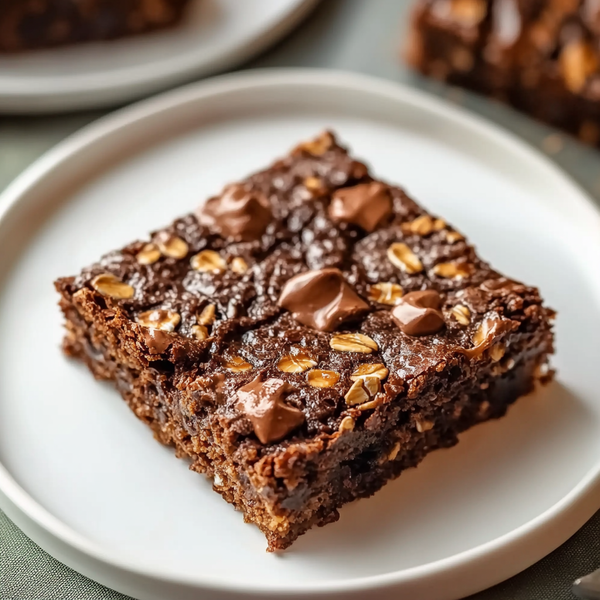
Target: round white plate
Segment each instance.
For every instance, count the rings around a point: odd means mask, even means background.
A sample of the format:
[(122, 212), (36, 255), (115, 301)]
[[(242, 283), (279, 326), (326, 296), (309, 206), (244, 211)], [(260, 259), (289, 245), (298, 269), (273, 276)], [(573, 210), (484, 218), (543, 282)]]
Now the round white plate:
[[(420, 93), (393, 84), (350, 74), (308, 71), (273, 71), (229, 76), (179, 90), (116, 113), (79, 132), (42, 158), (6, 191), (0, 203), (0, 476), (0, 505), (29, 536), (57, 558), (94, 579), (143, 600), (321, 597), (355, 598), (388, 597), (433, 600), (453, 600), (493, 584), (532, 564), (568, 538), (600, 507), (600, 270), (600, 217), (584, 194), (547, 160), (497, 128)], [(518, 402), (503, 419), (482, 425), (463, 435), (459, 446), (436, 452), (371, 498), (342, 508), (340, 522), (309, 532), (283, 555), (266, 554), (263, 536), (211, 490), (211, 484), (153, 439), (148, 429), (131, 414), (112, 386), (95, 382), (84, 368), (60, 355), (61, 321), (51, 281), (61, 275), (73, 274), (99, 256), (191, 210), (225, 184), (259, 168), (324, 128), (331, 127), (384, 178), (404, 185), (416, 198), (470, 235), (484, 257), (512, 276), (540, 286), (548, 303), (557, 310), (557, 383)]]
[(167, 31), (102, 43), (79, 45), (12, 56), (0, 54), (0, 111), (16, 113), (52, 112), (103, 107), (126, 102), (189, 80), (233, 67), (248, 60), (280, 39), (308, 14), (319, 0), (194, 0), (183, 24)]

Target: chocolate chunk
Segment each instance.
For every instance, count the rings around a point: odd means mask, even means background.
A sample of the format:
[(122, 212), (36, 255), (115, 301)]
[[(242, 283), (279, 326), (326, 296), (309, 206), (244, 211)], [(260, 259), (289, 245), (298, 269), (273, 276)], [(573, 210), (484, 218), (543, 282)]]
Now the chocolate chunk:
[(360, 317), (369, 310), (369, 305), (358, 296), (345, 280), (340, 270), (335, 268), (328, 268), (303, 273), (294, 277), (287, 282), (282, 291), (278, 304), (282, 307), (292, 312), (294, 319), (307, 326), (323, 331), (332, 331), (343, 322)]
[(392, 317), (394, 321), (405, 334), (413, 336), (427, 335), (435, 333), (444, 327), (444, 318), (440, 308), (442, 304), (442, 299), (437, 291), (431, 290), (411, 292), (401, 298), (398, 304), (392, 312)]
[(523, 25), (518, 3), (517, 0), (497, 0), (492, 6), (492, 30), (498, 41), (501, 46), (506, 47), (511, 46), (517, 42), (521, 34)]
[(237, 408), (245, 414), (251, 422), (255, 433), (261, 443), (266, 444), (281, 440), (289, 433), (301, 425), (305, 419), (303, 412), (286, 404), (282, 398), (293, 390), (292, 386), (280, 379), (270, 378), (263, 382), (260, 374), (257, 378), (237, 391)]
[(369, 233), (373, 232), (382, 221), (391, 215), (393, 207), (391, 198), (387, 185), (377, 182), (372, 182), (338, 190), (333, 195), (329, 210), (329, 215), (333, 222), (348, 222), (359, 226)]
[(272, 218), (272, 214), (269, 201), (261, 192), (246, 189), (243, 185), (235, 184), (226, 188), (221, 196), (212, 198), (203, 206), (198, 209), (197, 216), (201, 224), (216, 230), (223, 236), (243, 241), (251, 241), (259, 239), (265, 231)]
[(144, 328), (144, 340), (149, 350), (150, 354), (161, 354), (165, 352), (173, 342), (173, 338), (168, 334), (161, 330), (152, 328), (150, 329)]
[(0, 54), (89, 42), (105, 42), (118, 38), (137, 35), (156, 30), (162, 30), (179, 22), (184, 16), (185, 10), (192, 4), (191, 0), (36, 0), (0, 0)]

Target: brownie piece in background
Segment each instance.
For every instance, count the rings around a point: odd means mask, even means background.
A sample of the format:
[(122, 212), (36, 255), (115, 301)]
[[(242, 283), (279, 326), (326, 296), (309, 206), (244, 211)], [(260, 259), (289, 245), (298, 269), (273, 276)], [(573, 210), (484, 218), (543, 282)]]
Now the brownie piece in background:
[(503, 277), (479, 258), (464, 236), (440, 218), (430, 215), (399, 188), (373, 179), (364, 163), (354, 160), (329, 132), (314, 141), (304, 143), (269, 168), (227, 188), (196, 211), (143, 240), (109, 254), (77, 276), (60, 279), (56, 284), (68, 328), (63, 346), (68, 355), (84, 361), (97, 378), (112, 381), (136, 415), (153, 429), (155, 437), (191, 461), (191, 468), (213, 479), (214, 489), (265, 533), (270, 550), (284, 549), (309, 528), (337, 520), (340, 505), (370, 495), (435, 449), (456, 444), (460, 432), (482, 421), (501, 416), (512, 402), (552, 376), (547, 357), (553, 350), (552, 311), (544, 306), (537, 289)]
[(190, 0), (0, 0), (0, 52), (16, 52), (84, 42), (108, 40), (130, 35), (135, 35), (171, 26), (180, 21)]
[(406, 55), (409, 63), (424, 74), (489, 95), (507, 102), (539, 119), (566, 130), (588, 143), (600, 146), (600, 4), (595, 0), (417, 0), (413, 14)]

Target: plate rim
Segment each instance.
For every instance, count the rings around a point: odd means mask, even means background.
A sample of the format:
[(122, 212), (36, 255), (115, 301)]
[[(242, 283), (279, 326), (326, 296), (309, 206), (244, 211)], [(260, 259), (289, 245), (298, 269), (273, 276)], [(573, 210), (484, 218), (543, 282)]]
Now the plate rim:
[[(599, 509), (596, 497), (600, 497), (600, 459), (563, 498), (528, 522), (499, 537), (454, 555), (407, 569), (362, 577), (296, 585), (289, 587), (230, 582), (203, 573), (187, 577), (144, 567), (127, 559), (114, 559), (108, 552), (75, 531), (40, 505), (17, 483), (4, 465), (0, 462), (0, 507), (35, 541), (45, 536), (80, 554), (65, 560), (63, 550), (54, 550), (67, 565), (89, 559), (103, 567), (164, 584), (183, 585), (191, 589), (236, 594), (258, 594), (275, 598), (298, 593), (316, 595), (383, 590), (446, 577), (453, 572), (468, 569), (473, 561), (497, 570), (494, 581), (463, 588), (472, 593), (512, 576), (542, 558), (565, 541)], [(90, 147), (127, 125), (158, 117), (162, 113), (186, 104), (252, 89), (267, 90), (272, 87), (308, 85), (358, 91), (434, 112), (466, 129), (483, 134), (493, 143), (505, 147), (549, 174), (568, 198), (570, 210), (575, 207), (585, 221), (586, 239), (593, 230), (598, 236), (595, 245), (600, 258), (600, 211), (587, 193), (554, 163), (525, 142), (497, 125), (431, 95), (398, 83), (367, 75), (336, 70), (295, 68), (273, 68), (229, 74), (186, 86), (119, 110), (88, 125), (64, 140), (37, 160), (12, 182), (0, 196), (0, 223), (4, 220), (24, 196), (49, 174), (64, 165), (80, 151)], [(528, 548), (527, 557), (519, 561), (513, 558), (510, 566), (494, 564), (500, 558), (509, 559), (516, 545), (529, 539), (546, 539), (544, 551)], [(45, 543), (39, 543), (46, 549), (49, 544)]]
[[(101, 73), (88, 74), (76, 79), (62, 76), (55, 79), (60, 85), (49, 91), (38, 78), (31, 77), (7, 89), (0, 69), (0, 114), (49, 114), (75, 110), (87, 110), (105, 108), (137, 99), (145, 95), (159, 92), (171, 86), (181, 85), (193, 78), (205, 77), (246, 63), (282, 39), (305, 20), (322, 0), (292, 0), (289, 6), (278, 18), (266, 23), (254, 34), (235, 41), (226, 50), (204, 60), (199, 56), (192, 61), (193, 50), (183, 55), (191, 58), (185, 65), (178, 66), (175, 58), (164, 64), (158, 76), (145, 72), (149, 65), (145, 63), (111, 75), (110, 81), (104, 80)], [(9, 76), (8, 81), (15, 81), (15, 76)]]

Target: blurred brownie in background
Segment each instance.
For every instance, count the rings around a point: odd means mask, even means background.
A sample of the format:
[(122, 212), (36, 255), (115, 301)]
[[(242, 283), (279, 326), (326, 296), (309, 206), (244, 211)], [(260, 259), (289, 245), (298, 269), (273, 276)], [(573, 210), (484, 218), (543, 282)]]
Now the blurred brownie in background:
[(414, 10), (406, 55), (410, 64), (427, 75), (499, 98), (528, 113), (574, 134), (587, 143), (600, 146), (600, 0), (418, 0)]
[(171, 26), (180, 21), (190, 0), (0, 0), (0, 53), (15, 52), (83, 42), (108, 40), (130, 35), (135, 35)]

